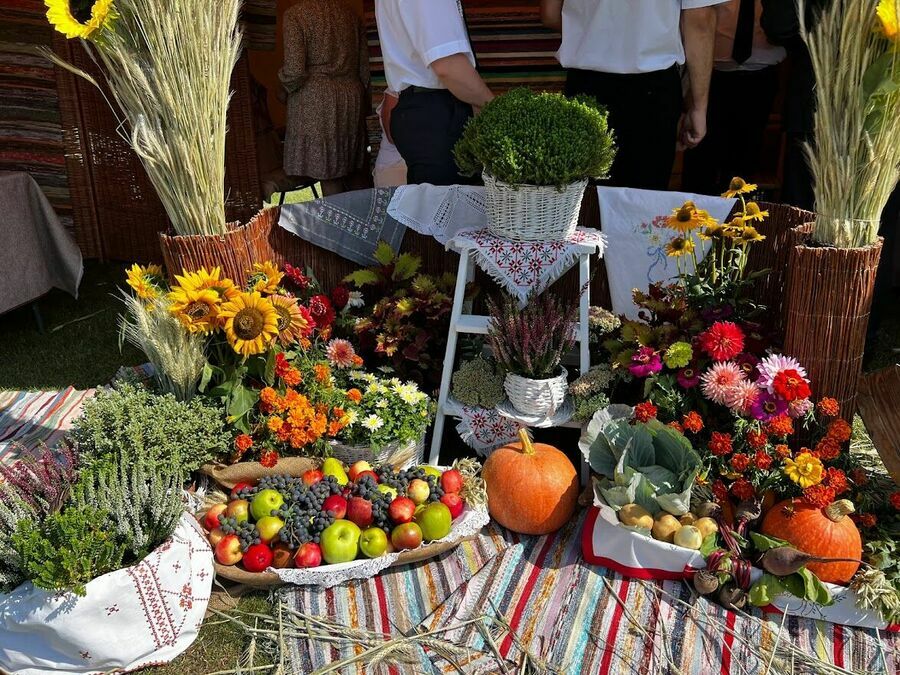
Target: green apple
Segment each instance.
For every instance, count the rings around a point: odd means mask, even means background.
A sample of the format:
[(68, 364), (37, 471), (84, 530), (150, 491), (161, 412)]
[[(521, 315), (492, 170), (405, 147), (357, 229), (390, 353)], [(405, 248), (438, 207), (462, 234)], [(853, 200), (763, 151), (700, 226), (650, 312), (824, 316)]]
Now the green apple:
[(377, 486), (377, 490), (382, 493), (389, 495), (392, 501), (396, 498), (398, 494), (397, 490), (393, 487), (389, 485), (385, 484), (380, 484)]
[(430, 465), (420, 465), (418, 468), (424, 471), (427, 475), (431, 475), (437, 478), (441, 477), (442, 473), (437, 467)]
[(281, 508), (284, 503), (283, 497), (277, 490), (271, 489), (265, 489), (258, 493), (253, 499), (250, 505), (250, 514), (256, 522), (263, 518), (272, 515), (272, 511)]
[(320, 538), (320, 545), (324, 560), (329, 564), (335, 564), (355, 560), (359, 552), (359, 542), (361, 534), (360, 528), (354, 523), (348, 520), (341, 519), (336, 521), (322, 532)]
[(414, 479), (409, 484), (407, 488), (407, 496), (413, 500), (417, 504), (422, 504), (426, 502), (430, 494), (430, 486), (426, 481), (419, 479)]
[(424, 541), (432, 541), (440, 539), (448, 535), (452, 526), (452, 518), (450, 510), (446, 505), (440, 502), (433, 502), (424, 507), (415, 517), (415, 522), (421, 527)]
[(388, 540), (386, 532), (378, 527), (370, 527), (362, 532), (359, 543), (360, 549), (365, 556), (371, 558), (375, 558), (385, 554), (388, 547)]
[(325, 476), (334, 476), (340, 485), (345, 485), (350, 481), (341, 462), (335, 458), (326, 458), (323, 463), (322, 467), (322, 471)]
[(272, 541), (278, 534), (285, 524), (281, 518), (274, 516), (265, 516), (257, 521), (256, 526), (262, 542), (267, 543)]

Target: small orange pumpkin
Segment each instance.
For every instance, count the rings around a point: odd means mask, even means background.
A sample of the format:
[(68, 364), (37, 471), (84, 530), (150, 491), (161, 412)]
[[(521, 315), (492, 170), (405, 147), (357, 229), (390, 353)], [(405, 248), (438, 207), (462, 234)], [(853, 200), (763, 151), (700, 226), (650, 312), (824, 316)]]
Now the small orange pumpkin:
[(525, 428), (519, 430), (520, 442), (506, 445), (493, 452), (484, 463), (482, 475), (487, 487), (489, 513), (494, 519), (508, 529), (521, 534), (542, 535), (556, 531), (570, 519), (576, 507), (579, 491), (579, 484), (576, 469), (563, 452), (550, 445), (532, 442)]
[[(773, 506), (765, 515), (761, 529), (762, 534), (786, 540), (798, 550), (817, 557), (859, 559), (862, 554), (861, 536), (853, 520), (847, 516), (855, 510), (850, 500), (841, 499), (821, 509), (811, 506), (800, 501), (784, 500)], [(829, 563), (809, 563), (806, 567), (823, 581), (840, 584), (848, 583), (859, 568), (859, 562), (833, 562)]]

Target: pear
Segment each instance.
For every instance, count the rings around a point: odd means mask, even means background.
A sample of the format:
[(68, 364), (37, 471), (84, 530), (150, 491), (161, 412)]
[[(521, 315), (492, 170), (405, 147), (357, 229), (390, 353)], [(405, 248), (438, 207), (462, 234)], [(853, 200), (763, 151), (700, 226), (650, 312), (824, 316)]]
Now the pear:
[(325, 476), (332, 476), (336, 478), (339, 485), (346, 485), (349, 481), (347, 474), (341, 462), (334, 458), (326, 458), (322, 465), (322, 471)]

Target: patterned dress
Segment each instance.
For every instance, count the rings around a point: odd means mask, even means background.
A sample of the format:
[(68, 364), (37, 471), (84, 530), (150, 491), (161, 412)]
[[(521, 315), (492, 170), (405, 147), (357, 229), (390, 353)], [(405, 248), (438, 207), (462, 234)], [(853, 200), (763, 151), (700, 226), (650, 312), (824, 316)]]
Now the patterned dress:
[(310, 177), (322, 180), (344, 177), (362, 166), (365, 146), (363, 108), (369, 81), (368, 47), (364, 28), (358, 15), (342, 0), (300, 0), (284, 13), (284, 63), (278, 75), (288, 95), (284, 169), (288, 175)]

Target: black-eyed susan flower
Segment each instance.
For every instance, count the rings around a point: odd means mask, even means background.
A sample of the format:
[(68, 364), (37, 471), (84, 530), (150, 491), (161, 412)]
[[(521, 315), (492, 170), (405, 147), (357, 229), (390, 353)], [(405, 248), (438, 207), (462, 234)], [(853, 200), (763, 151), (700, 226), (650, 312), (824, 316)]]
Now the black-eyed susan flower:
[(769, 212), (766, 210), (762, 210), (756, 202), (751, 201), (746, 203), (746, 204), (742, 218), (743, 221), (762, 221), (769, 216)]
[(748, 183), (739, 177), (733, 177), (730, 182), (728, 188), (721, 196), (729, 198), (735, 197), (741, 194), (748, 194), (756, 191), (758, 186), (755, 184)]
[(685, 233), (708, 224), (712, 221), (707, 211), (697, 209), (695, 205), (692, 201), (687, 201), (680, 207), (673, 210), (672, 215), (667, 218), (667, 226), (679, 232)]
[(757, 231), (755, 227), (747, 225), (742, 228), (739, 238), (743, 242), (756, 242), (764, 240), (766, 237)]
[(674, 257), (678, 257), (690, 254), (694, 249), (694, 245), (692, 239), (683, 237), (675, 237), (665, 245), (665, 249), (667, 256)]

